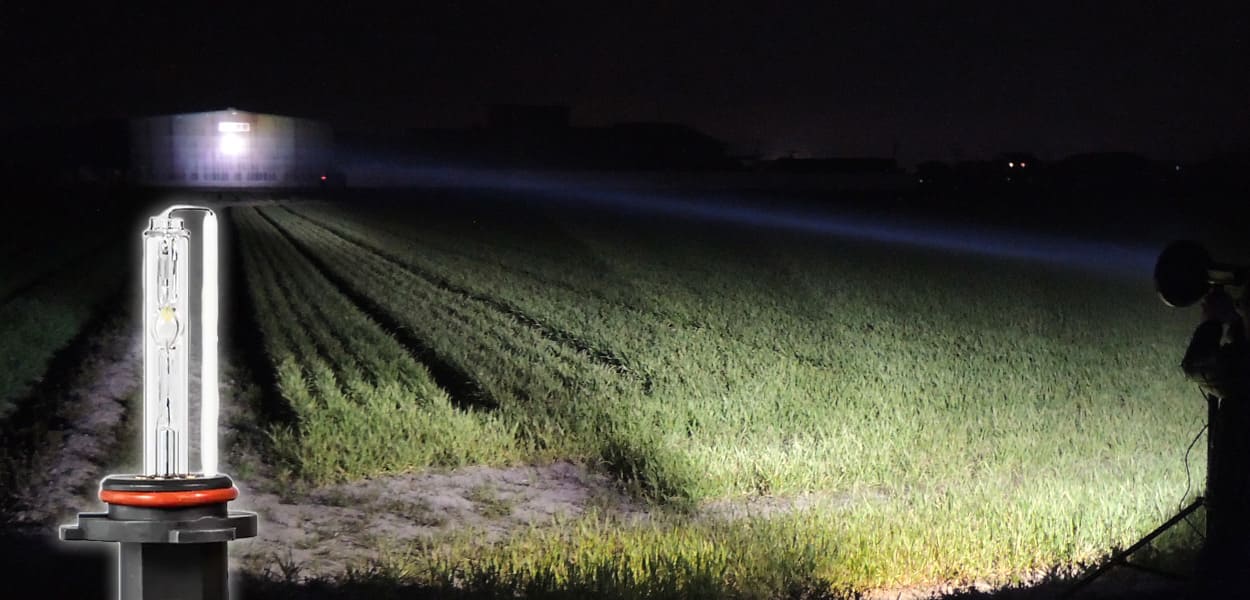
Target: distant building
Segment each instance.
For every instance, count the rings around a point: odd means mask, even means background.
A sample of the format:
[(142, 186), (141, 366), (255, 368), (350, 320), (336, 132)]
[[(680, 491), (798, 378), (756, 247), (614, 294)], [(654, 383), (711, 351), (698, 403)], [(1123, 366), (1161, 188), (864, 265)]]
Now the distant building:
[(487, 127), (496, 130), (539, 132), (558, 131), (570, 127), (571, 107), (564, 105), (495, 104), (489, 106), (487, 112)]
[(931, 160), (918, 163), (915, 167), (916, 184), (926, 189), (938, 189), (950, 187), (954, 184), (954, 169), (945, 162)]
[(998, 155), (995, 160), (999, 168), (1010, 174), (1016, 174), (1036, 170), (1039, 166), (1039, 162), (1034, 154), (1023, 152), (1009, 152)]
[(128, 162), (127, 121), (120, 119), (102, 119), (66, 125), (29, 126), (0, 132), (0, 176), (10, 182), (17, 178), (34, 185), (124, 185)]
[(1047, 167), (1047, 181), (1053, 188), (1062, 189), (1070, 193), (1081, 193), (1104, 194), (1111, 192), (1118, 194), (1153, 194), (1162, 191), (1174, 173), (1166, 163), (1160, 163), (1138, 154), (1126, 152), (1099, 152), (1072, 155), (1055, 162)]
[(215, 111), (167, 115), (134, 119), (130, 123), (131, 178), (136, 184), (156, 186), (226, 188), (276, 187), (292, 188), (317, 186), (330, 171), (332, 154), (332, 135), (330, 127), (317, 121), (291, 117), (227, 109)]
[(896, 159), (891, 158), (869, 157), (800, 158), (792, 158), (788, 157), (770, 161), (765, 165), (768, 170), (790, 173), (837, 174), (895, 174), (900, 172)]
[(627, 122), (588, 132), (602, 164), (635, 169), (676, 169), (691, 170), (726, 169), (735, 164), (727, 155), (727, 144), (686, 125), (664, 122)]
[(666, 122), (626, 122), (604, 127), (573, 127), (570, 107), (561, 105), (534, 105), (498, 104), (487, 107), (486, 126), (462, 129), (411, 129), (402, 143), (361, 140), (356, 146), (366, 154), (388, 153), (412, 162), (497, 168), (533, 168), (591, 170), (602, 169), (611, 170), (698, 171), (735, 169), (740, 165), (726, 154), (727, 144), (686, 125)]
[(997, 155), (993, 161), (993, 176), (1001, 181), (1000, 183), (1018, 186), (1034, 185), (1038, 179), (1037, 174), (1043, 168), (1036, 156), (1031, 153), (1023, 152), (1008, 152)]

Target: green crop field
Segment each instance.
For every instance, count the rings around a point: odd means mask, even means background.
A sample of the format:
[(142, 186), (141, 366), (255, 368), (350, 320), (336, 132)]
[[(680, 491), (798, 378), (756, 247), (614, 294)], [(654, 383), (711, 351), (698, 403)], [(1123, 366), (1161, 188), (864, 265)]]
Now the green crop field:
[[(533, 464), (572, 459), (606, 473), (655, 512), (640, 523), (597, 511), (555, 528), (538, 528), (492, 544), (461, 537), (396, 555), (387, 573), (396, 580), (490, 591), (596, 593), (614, 597), (661, 595), (762, 596), (974, 581), (1009, 582), (1092, 562), (1146, 533), (1174, 511), (1187, 491), (1184, 451), (1203, 421), (1205, 405), (1176, 369), (1195, 315), (1162, 307), (1145, 278), (1124, 282), (1022, 264), (893, 247), (700, 225), (453, 210), (295, 203), (229, 210), (263, 347), (290, 416), (268, 424), (274, 459), (291, 477), (317, 485), (440, 466)], [(703, 506), (761, 498), (800, 499), (791, 509), (734, 520), (707, 517)], [(1203, 481), (1201, 446), (1190, 455), (1192, 481)]]
[(0, 425), (43, 375), (55, 353), (65, 348), (107, 301), (120, 292), (127, 278), (124, 257), (125, 246), (105, 243), (117, 239), (115, 218), (97, 218), (89, 225), (82, 223), (90, 217), (62, 217), (55, 232), (42, 227), (25, 226), (16, 218), (6, 224), (15, 229), (0, 241), (0, 358)]

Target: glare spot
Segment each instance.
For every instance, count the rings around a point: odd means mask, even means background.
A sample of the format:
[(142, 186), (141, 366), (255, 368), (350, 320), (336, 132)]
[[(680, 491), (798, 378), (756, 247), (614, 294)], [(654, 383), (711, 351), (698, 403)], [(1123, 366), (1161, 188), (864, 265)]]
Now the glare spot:
[(226, 156), (239, 156), (245, 153), (246, 149), (246, 142), (244, 138), (236, 134), (228, 133), (221, 136), (219, 143), (219, 152)]

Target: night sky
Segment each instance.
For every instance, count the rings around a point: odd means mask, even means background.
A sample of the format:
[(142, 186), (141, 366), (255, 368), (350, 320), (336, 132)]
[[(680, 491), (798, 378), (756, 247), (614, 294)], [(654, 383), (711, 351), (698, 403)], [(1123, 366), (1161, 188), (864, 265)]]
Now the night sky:
[(1246, 149), (1250, 137), (1250, 21), (1243, 3), (998, 2), (952, 9), (943, 1), (928, 6), (821, 3), (809, 5), (723, 1), (608, 9), (590, 2), (532, 8), (528, 2), (414, 3), (429, 7), (388, 15), (353, 6), (261, 8), (242, 3), (140, 12), (122, 5), (46, 9), (7, 5), (0, 23), (6, 92), (0, 127), (232, 107), (326, 119), (342, 130), (401, 130), (412, 127), (460, 127), (482, 122), (485, 104), (504, 102), (569, 104), (577, 125), (599, 125), (628, 120), (683, 121), (731, 143), (734, 150), (772, 155), (890, 155), (897, 143), (899, 160), (977, 158), (1005, 151), (1029, 151), (1052, 158), (1083, 151), (1129, 150), (1157, 158), (1195, 159), (1220, 151)]

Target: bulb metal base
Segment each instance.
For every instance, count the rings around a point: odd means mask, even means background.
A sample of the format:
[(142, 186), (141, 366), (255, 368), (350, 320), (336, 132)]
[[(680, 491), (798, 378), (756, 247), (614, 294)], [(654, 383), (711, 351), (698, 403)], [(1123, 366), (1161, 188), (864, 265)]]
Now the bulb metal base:
[[(60, 527), (60, 538), (65, 541), (115, 542), (120, 544), (120, 599), (125, 600), (154, 600), (158, 598), (182, 598), (200, 600), (227, 600), (227, 542), (256, 536), (258, 516), (252, 512), (228, 510), (227, 500), (202, 500), (225, 491), (233, 498), (238, 493), (228, 476), (157, 477), (134, 475), (113, 475), (101, 482), (101, 497), (119, 500), (108, 503), (108, 512), (79, 513), (77, 523)], [(199, 498), (203, 501), (187, 503), (185, 498)]]

